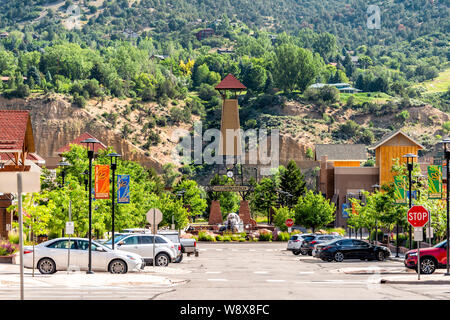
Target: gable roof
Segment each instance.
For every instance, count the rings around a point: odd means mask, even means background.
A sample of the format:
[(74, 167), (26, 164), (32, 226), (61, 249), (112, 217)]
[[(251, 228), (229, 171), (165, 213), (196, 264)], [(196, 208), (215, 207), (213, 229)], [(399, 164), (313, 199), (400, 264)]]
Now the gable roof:
[(315, 144), (315, 157), (316, 161), (320, 160), (322, 156), (327, 156), (328, 160), (335, 161), (363, 161), (367, 160), (367, 153), (364, 144)]
[(26, 145), (26, 152), (35, 152), (35, 148), (32, 127), (29, 111), (23, 110), (0, 110), (0, 152), (21, 152)]
[(248, 88), (244, 85), (236, 78), (231, 74), (229, 74), (214, 88), (217, 90), (245, 90)]
[[(81, 143), (81, 141), (83, 141), (87, 139), (92, 138), (97, 139), (89, 133), (85, 132), (75, 139), (68, 144), (60, 148), (56, 151), (57, 154), (61, 154), (65, 152), (70, 151), (70, 145), (74, 144), (86, 147), (86, 144)], [(94, 144), (94, 153), (96, 153), (100, 150), (107, 149), (107, 148), (108, 147), (101, 142), (99, 143)]]
[(425, 147), (424, 146), (413, 139), (400, 130), (398, 130), (387, 134), (381, 138), (381, 140), (375, 144), (369, 147), (369, 150), (373, 150), (384, 144), (396, 136), (400, 134), (418, 146), (423, 149), (425, 149)]

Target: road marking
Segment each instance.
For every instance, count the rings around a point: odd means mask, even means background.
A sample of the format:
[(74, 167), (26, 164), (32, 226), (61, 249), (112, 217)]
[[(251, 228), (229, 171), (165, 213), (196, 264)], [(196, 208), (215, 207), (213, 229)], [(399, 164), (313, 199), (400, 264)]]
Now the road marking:
[(199, 251), (207, 251), (207, 249), (200, 248)]
[(216, 248), (216, 251), (223, 251), (223, 249)]
[(209, 281), (224, 282), (229, 281), (226, 279), (206, 279)]
[(266, 251), (273, 251), (273, 249), (266, 249)]
[(299, 274), (314, 274), (314, 271), (305, 271), (303, 272), (299, 272)]
[(254, 249), (249, 249), (249, 251), (253, 252), (257, 251)]
[(284, 282), (287, 280), (279, 280), (270, 279), (266, 280), (266, 282)]
[[(331, 284), (332, 282), (326, 280), (324, 281), (296, 281), (293, 283), (300, 284)], [(340, 281), (339, 284), (366, 284), (369, 282), (365, 281)]]
[(236, 249), (232, 249), (232, 251), (237, 252), (235, 251), (239, 251)]
[(254, 274), (267, 274), (270, 272), (266, 271), (254, 271)]
[(207, 271), (206, 274), (218, 274), (222, 273), (222, 271)]

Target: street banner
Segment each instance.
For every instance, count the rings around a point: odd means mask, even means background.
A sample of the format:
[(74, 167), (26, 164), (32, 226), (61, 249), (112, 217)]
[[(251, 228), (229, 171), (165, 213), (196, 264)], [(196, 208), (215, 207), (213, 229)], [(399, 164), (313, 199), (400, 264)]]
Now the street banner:
[(346, 203), (343, 203), (342, 206), (342, 214), (343, 218), (349, 218), (349, 213), (348, 208), (349, 210), (350, 205)]
[(395, 176), (394, 179), (394, 189), (395, 187), (394, 193), (395, 203), (398, 204), (406, 204), (406, 194), (407, 196), (406, 189), (406, 176)]
[(95, 168), (95, 199), (109, 199), (110, 181), (110, 176), (109, 171), (110, 169), (108, 165), (96, 165)]
[(117, 199), (118, 203), (130, 203), (130, 175), (118, 175), (117, 178), (118, 187), (117, 194)]
[(431, 199), (441, 199), (442, 197), (442, 166), (440, 165), (432, 165), (428, 166), (428, 198)]

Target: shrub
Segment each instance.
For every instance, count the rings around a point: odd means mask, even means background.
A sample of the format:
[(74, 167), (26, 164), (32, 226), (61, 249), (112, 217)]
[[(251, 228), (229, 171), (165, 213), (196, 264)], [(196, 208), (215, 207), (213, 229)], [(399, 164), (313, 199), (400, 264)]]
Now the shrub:
[(290, 238), (290, 234), (287, 232), (281, 232), (279, 233), (278, 234), (277, 241), (288, 241)]
[(216, 236), (216, 241), (223, 241), (223, 236), (219, 235)]
[(231, 235), (232, 242), (233, 241), (240, 241), (238, 240), (242, 237), (238, 234), (235, 234)]
[[(383, 239), (384, 234), (383, 231), (379, 230), (378, 231), (378, 241), (382, 241)], [(370, 236), (370, 240), (372, 241), (375, 240), (375, 231), (372, 231)]]
[(215, 242), (216, 240), (216, 238), (212, 235), (208, 233), (205, 231), (199, 231), (198, 237), (198, 241), (210, 241)]
[[(10, 243), (15, 244), (19, 244), (19, 232), (15, 231), (10, 231), (8, 234), (8, 239)], [(26, 237), (25, 233), (23, 236), (24, 242), (26, 238)]]
[(450, 132), (450, 121), (447, 121), (443, 123), (442, 126), (442, 127), (445, 132)]
[(339, 235), (344, 236), (346, 232), (344, 228), (331, 228), (326, 231), (330, 234), (334, 232), (338, 233)]
[(259, 237), (259, 241), (272, 241), (273, 236), (271, 232), (262, 232)]
[(13, 254), (19, 250), (18, 245), (7, 241), (4, 241), (0, 242), (0, 256), (8, 256)]
[(227, 235), (223, 236), (223, 241), (226, 242), (231, 242), (232, 240), (231, 236), (230, 235)]

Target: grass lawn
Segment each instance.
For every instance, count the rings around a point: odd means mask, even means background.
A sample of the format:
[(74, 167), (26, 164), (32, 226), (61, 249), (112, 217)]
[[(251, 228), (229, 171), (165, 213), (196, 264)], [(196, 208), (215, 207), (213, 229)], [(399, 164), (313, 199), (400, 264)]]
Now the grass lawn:
[(427, 93), (432, 93), (443, 92), (447, 91), (450, 85), (450, 68), (449, 68), (439, 74), (438, 77), (433, 80), (426, 81), (418, 84), (414, 87), (424, 86), (427, 90)]
[(392, 98), (391, 96), (385, 93), (381, 92), (360, 92), (362, 93), (357, 93), (353, 94), (349, 93), (340, 93), (340, 101), (344, 103), (346, 103), (349, 97), (353, 96), (355, 100), (355, 103), (359, 103), (370, 102), (379, 104), (384, 103)]

